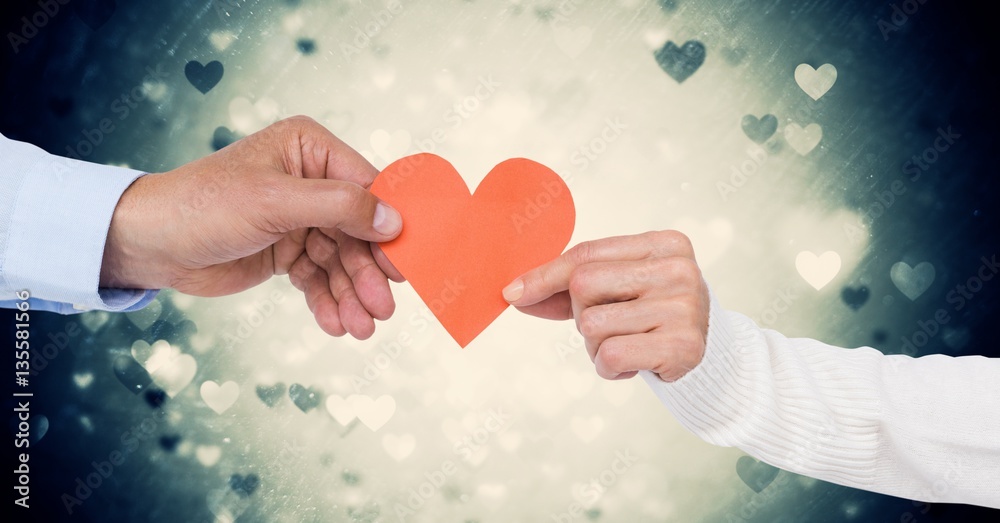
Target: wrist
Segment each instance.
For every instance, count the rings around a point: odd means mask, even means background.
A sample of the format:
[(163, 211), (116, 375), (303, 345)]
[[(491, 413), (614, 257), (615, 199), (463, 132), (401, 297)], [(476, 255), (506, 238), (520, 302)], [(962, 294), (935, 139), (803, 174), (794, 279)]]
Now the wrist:
[(158, 219), (155, 215), (155, 198), (151, 198), (152, 188), (156, 183), (159, 175), (147, 174), (136, 179), (122, 194), (115, 208), (109, 228), (105, 244), (100, 274), (100, 288), (140, 289), (159, 289), (167, 286), (168, 278), (162, 258), (157, 252), (159, 247), (151, 236), (157, 229), (152, 226)]

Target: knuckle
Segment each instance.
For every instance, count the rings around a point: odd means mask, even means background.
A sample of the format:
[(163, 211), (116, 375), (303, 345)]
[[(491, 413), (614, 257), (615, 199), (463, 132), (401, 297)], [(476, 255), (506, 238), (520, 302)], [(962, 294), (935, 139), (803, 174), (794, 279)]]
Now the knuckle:
[(568, 253), (570, 260), (577, 264), (587, 263), (591, 259), (594, 249), (594, 243), (591, 241), (585, 241), (571, 248)]
[(664, 264), (664, 268), (668, 275), (676, 279), (686, 282), (696, 282), (701, 280), (701, 273), (697, 264), (693, 259), (677, 256), (673, 256), (665, 259)]
[(695, 363), (700, 359), (704, 349), (705, 343), (700, 332), (696, 329), (684, 329), (677, 334), (673, 344), (677, 359), (684, 363)]
[(289, 271), (289, 277), (296, 285), (300, 290), (304, 290), (312, 277), (318, 269), (316, 265), (307, 261), (299, 261), (293, 265)]
[(265, 129), (274, 138), (285, 144), (289, 145), (295, 148), (300, 147), (303, 137), (313, 133), (323, 127), (311, 117), (304, 115), (294, 115), (278, 121)]
[(659, 275), (668, 274), (672, 273), (674, 266), (672, 259), (669, 257), (657, 257), (645, 260), (645, 264), (647, 265), (649, 271), (653, 272)]
[(591, 271), (583, 267), (578, 267), (572, 271), (569, 281), (568, 289), (571, 296), (579, 296), (586, 293), (591, 285), (592, 279)]
[(601, 367), (596, 367), (597, 374), (603, 379), (612, 380), (616, 377), (618, 373)]
[(301, 263), (295, 263), (289, 268), (288, 275), (289, 280), (298, 288), (301, 290), (305, 279), (308, 275), (306, 270)]
[(657, 244), (669, 242), (674, 230), (652, 230), (646, 232), (641, 235), (643, 240)]
[(652, 371), (657, 374), (666, 381), (670, 382), (675, 381), (674, 374), (675, 376), (675, 366), (673, 360), (667, 360), (657, 365)]
[(666, 230), (664, 231), (666, 238), (673, 246), (683, 248), (690, 248), (692, 245), (690, 238), (682, 232), (675, 230)]
[(680, 353), (691, 353), (696, 351), (701, 340), (698, 332), (692, 329), (683, 329), (677, 336), (675, 343), (675, 349)]
[(603, 315), (594, 308), (588, 308), (581, 312), (579, 320), (579, 329), (582, 335), (586, 338), (592, 338), (599, 333), (603, 324)]
[(384, 275), (374, 261), (375, 260), (362, 260), (361, 262), (351, 268), (347, 273), (349, 278), (353, 281), (360, 281), (365, 279), (367, 274), (372, 278), (384, 278)]
[(300, 128), (313, 126), (319, 124), (314, 119), (308, 116), (300, 114), (291, 116), (280, 121), (278, 123), (286, 126)]
[(700, 294), (693, 293), (685, 296), (685, 300), (688, 304), (690, 308), (691, 318), (694, 323), (707, 322), (708, 312), (707, 303), (703, 301)]
[(662, 297), (656, 297), (649, 300), (648, 310), (652, 312), (658, 320), (655, 327), (671, 326), (675, 324), (675, 316), (676, 312), (673, 306), (673, 299)]
[(680, 231), (674, 230), (663, 230), (650, 233), (652, 237), (651, 239), (659, 252), (667, 252), (676, 255), (689, 257), (693, 257), (693, 246), (689, 237)]
[(336, 249), (332, 241), (325, 238), (323, 234), (317, 231), (312, 231), (307, 238), (306, 247), (311, 258), (323, 264), (328, 263), (336, 254)]
[(679, 332), (684, 332), (695, 329), (698, 323), (700, 309), (695, 300), (683, 297), (678, 297), (670, 301), (669, 310), (671, 311), (672, 323)]
[(597, 356), (601, 363), (601, 367), (607, 371), (612, 375), (616, 375), (624, 370), (626, 365), (626, 353), (623, 349), (622, 345), (612, 339), (609, 339), (600, 344), (598, 351)]

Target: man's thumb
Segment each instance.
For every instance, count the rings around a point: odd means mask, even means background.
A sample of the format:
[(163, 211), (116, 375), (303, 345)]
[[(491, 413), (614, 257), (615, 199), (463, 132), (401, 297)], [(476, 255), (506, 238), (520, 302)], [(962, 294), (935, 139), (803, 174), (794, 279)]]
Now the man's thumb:
[(351, 236), (368, 241), (381, 242), (390, 240), (398, 235), (402, 228), (402, 221), (399, 212), (359, 185), (351, 182), (325, 179), (305, 179), (288, 177), (283, 192), (288, 194), (288, 200), (276, 202), (273, 212), (277, 214), (274, 221), (287, 231), (310, 227), (338, 229)]

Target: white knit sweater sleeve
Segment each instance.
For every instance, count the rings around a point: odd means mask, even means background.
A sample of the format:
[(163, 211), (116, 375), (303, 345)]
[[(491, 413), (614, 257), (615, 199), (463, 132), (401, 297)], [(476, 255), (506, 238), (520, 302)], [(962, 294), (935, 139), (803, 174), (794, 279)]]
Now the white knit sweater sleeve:
[(701, 363), (678, 381), (667, 383), (648, 371), (640, 373), (662, 402), (685, 427), (711, 444), (735, 447), (775, 467), (833, 483), (925, 502), (953, 502), (1000, 508), (1000, 359), (935, 355), (913, 358), (902, 355), (885, 355), (872, 348), (843, 349), (805, 338), (788, 338), (775, 331), (761, 328), (745, 315), (722, 309), (712, 294), (706, 352)]

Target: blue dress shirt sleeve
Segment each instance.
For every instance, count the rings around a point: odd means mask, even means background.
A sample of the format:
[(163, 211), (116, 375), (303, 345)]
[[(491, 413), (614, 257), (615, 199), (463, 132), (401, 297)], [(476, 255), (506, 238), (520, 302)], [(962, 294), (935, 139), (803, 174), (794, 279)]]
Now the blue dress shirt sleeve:
[(121, 196), (133, 181), (145, 173), (131, 169), (100, 165), (51, 155), (32, 145), (11, 140), (0, 135), (0, 307), (14, 307), (18, 302), (15, 293), (26, 290), (30, 295), (29, 303), (32, 309), (69, 314), (90, 310), (127, 311), (140, 309), (155, 298), (157, 290), (98, 288), (105, 243), (114, 210)]

